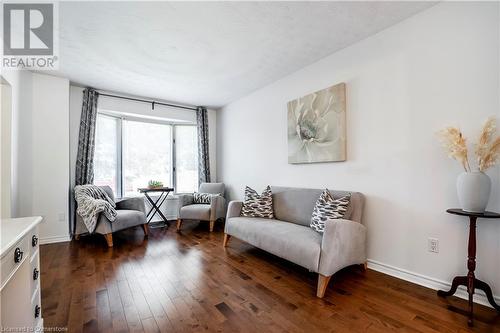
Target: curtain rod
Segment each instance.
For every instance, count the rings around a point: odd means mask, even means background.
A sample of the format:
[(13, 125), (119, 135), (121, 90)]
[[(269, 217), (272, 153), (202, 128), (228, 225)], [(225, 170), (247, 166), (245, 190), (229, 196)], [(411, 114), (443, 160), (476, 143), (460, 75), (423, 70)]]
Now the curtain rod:
[(109, 97), (121, 99), (130, 100), (139, 102), (148, 103), (152, 105), (152, 109), (154, 110), (154, 106), (157, 105), (169, 106), (170, 107), (183, 109), (192, 110), (196, 111), (198, 109), (195, 107), (191, 107), (173, 104), (158, 102), (157, 102), (153, 100), (148, 100), (129, 97), (122, 96), (103, 93), (98, 92), (99, 95)]

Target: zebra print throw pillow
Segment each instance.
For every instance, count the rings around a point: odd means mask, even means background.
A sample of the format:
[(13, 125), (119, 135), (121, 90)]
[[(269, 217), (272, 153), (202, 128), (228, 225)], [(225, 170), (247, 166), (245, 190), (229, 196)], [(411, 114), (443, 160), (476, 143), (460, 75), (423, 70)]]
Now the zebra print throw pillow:
[(195, 192), (193, 195), (193, 202), (196, 204), (210, 204), (211, 202), (211, 198), (214, 196), (221, 195), (219, 194), (203, 193), (199, 193)]
[(242, 207), (240, 216), (251, 217), (256, 217), (272, 219), (274, 218), (273, 205), (272, 192), (270, 186), (267, 186), (260, 196), (253, 188), (246, 186), (245, 191), (245, 199)]
[(310, 227), (316, 231), (320, 233), (324, 233), (325, 221), (328, 219), (339, 219), (344, 217), (349, 208), (351, 194), (337, 199), (334, 199), (330, 192), (326, 188), (320, 196), (317, 201), (314, 208), (312, 215)]

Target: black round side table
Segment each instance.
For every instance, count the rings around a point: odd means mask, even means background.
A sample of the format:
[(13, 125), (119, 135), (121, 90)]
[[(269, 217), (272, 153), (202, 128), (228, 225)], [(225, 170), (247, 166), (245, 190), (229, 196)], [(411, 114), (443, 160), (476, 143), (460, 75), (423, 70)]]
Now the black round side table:
[(490, 304), (498, 311), (500, 312), (500, 306), (495, 303), (491, 289), (488, 284), (476, 278), (475, 277), (474, 273), (476, 266), (476, 222), (477, 218), (500, 219), (500, 214), (492, 212), (477, 213), (467, 212), (460, 209), (448, 209), (447, 212), (451, 214), (469, 217), (470, 223), (468, 246), (468, 260), (467, 262), (468, 272), (467, 276), (458, 276), (453, 279), (452, 285), (450, 290), (448, 292), (440, 290), (436, 293), (442, 297), (452, 296), (456, 292), (458, 285), (463, 285), (467, 287), (467, 291), (469, 296), (468, 301), (468, 325), (473, 327), (473, 295), (476, 288), (484, 291)]

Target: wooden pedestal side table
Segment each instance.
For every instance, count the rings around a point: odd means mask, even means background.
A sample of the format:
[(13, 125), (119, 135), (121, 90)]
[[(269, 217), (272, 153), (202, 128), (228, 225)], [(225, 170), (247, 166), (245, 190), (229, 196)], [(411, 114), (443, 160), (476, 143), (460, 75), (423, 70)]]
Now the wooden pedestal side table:
[(473, 295), (476, 288), (484, 291), (490, 304), (498, 311), (500, 312), (500, 306), (495, 303), (491, 289), (488, 284), (476, 278), (475, 277), (474, 273), (476, 266), (476, 222), (477, 218), (500, 219), (500, 214), (492, 212), (476, 213), (467, 212), (460, 209), (448, 209), (447, 212), (452, 214), (469, 217), (470, 223), (468, 246), (468, 260), (467, 262), (468, 272), (467, 276), (458, 276), (453, 279), (451, 288), (448, 292), (440, 290), (436, 293), (442, 297), (452, 296), (456, 291), (458, 286), (462, 285), (467, 287), (467, 291), (469, 296), (468, 301), (468, 325), (473, 327)]

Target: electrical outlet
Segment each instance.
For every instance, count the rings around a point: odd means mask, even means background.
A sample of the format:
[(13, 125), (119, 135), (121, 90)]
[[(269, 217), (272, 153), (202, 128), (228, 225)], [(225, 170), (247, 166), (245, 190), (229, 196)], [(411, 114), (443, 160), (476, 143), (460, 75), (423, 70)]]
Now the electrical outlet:
[(439, 253), (439, 240), (436, 238), (429, 238), (428, 241), (428, 251), (431, 252), (435, 253)]

